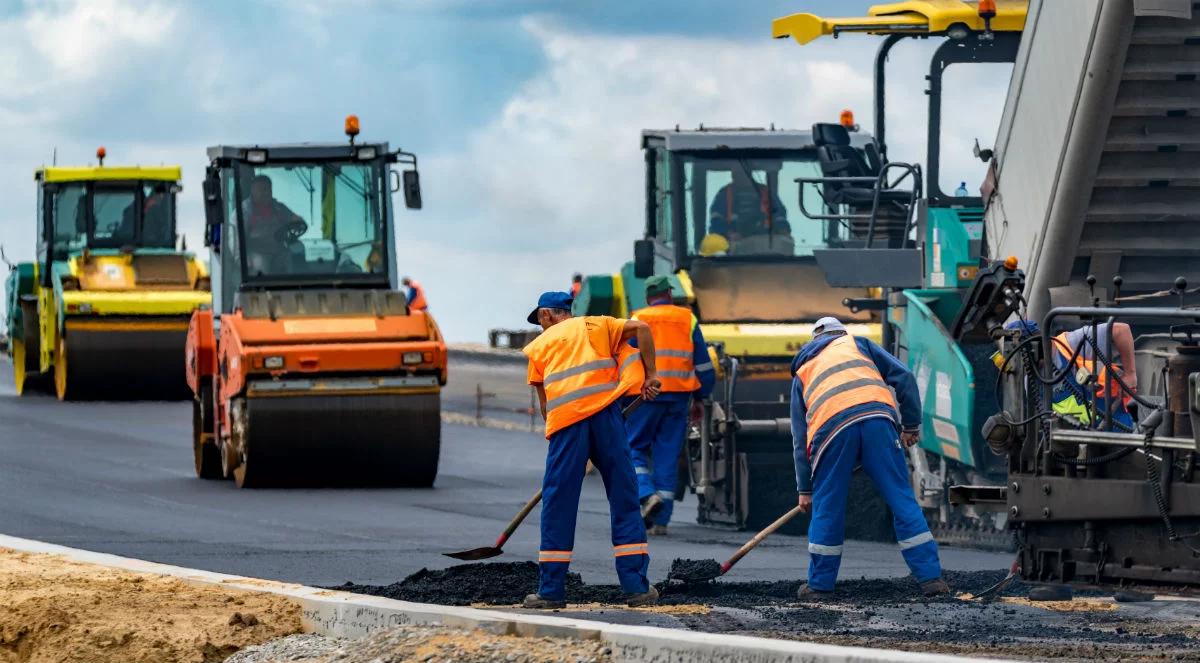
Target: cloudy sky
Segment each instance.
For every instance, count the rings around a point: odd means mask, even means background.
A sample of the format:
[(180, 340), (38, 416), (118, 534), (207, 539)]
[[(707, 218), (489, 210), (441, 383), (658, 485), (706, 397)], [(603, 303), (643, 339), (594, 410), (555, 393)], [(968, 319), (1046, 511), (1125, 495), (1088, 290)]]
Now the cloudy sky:
[[(436, 317), (451, 341), (483, 341), (489, 327), (519, 327), (538, 292), (567, 286), (571, 272), (610, 272), (629, 259), (642, 227), (643, 196), (639, 133), (642, 128), (705, 124), (805, 128), (851, 107), (864, 128), (871, 125), (871, 65), (878, 38), (854, 35), (807, 46), (769, 39), (772, 18), (799, 11), (844, 14), (864, 10), (871, 3), (855, 1), (599, 0), (205, 0), (0, 0), (0, 128), (5, 154), (0, 163), (0, 238), (10, 259), (32, 257), (34, 244), (34, 169), (57, 151), (59, 164), (90, 162), (97, 145), (106, 145), (110, 163), (181, 163), (186, 187), (180, 202), (180, 229), (196, 247), (204, 220), (199, 195), (207, 144), (338, 140), (344, 115), (359, 114), (364, 136), (417, 152), (421, 158), (425, 210), (397, 214), (399, 270), (424, 282)], [(948, 102), (944, 157), (953, 176), (977, 187), (980, 170), (969, 154), (975, 136), (991, 145), (1007, 82), (1007, 71), (955, 76), (957, 96)], [(923, 160), (927, 46), (897, 48), (888, 92), (890, 155), (894, 160)]]

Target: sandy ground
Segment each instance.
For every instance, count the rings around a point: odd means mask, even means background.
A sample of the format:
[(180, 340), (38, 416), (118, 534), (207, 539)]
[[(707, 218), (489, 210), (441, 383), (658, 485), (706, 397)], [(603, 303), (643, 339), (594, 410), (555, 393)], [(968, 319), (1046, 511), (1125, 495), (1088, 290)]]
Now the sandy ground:
[(219, 662), (245, 647), (300, 631), (300, 607), (286, 598), (215, 587), (191, 585), (176, 579), (147, 574), (139, 574), (78, 563), (55, 555), (35, 554), (0, 549), (0, 662), (159, 663)]

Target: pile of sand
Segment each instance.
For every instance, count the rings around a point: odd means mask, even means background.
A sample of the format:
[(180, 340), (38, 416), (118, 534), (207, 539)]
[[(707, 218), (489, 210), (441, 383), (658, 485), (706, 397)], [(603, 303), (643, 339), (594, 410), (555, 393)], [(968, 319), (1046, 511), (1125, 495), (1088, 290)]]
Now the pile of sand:
[(189, 584), (174, 578), (128, 572), (74, 562), (58, 556), (0, 549), (0, 662), (158, 663), (222, 661), (239, 649), (300, 631), (300, 607), (284, 597)]

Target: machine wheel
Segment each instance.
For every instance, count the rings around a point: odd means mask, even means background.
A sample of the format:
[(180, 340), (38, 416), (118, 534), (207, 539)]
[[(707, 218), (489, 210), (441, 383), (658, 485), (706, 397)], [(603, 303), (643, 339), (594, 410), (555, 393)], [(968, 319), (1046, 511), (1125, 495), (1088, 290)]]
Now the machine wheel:
[(237, 488), (258, 488), (266, 485), (264, 478), (264, 469), (252, 467), (252, 456), (249, 447), (243, 438), (238, 463), (233, 471), (233, 477)]
[(213, 437), (213, 413), (212, 388), (210, 382), (204, 381), (200, 386), (200, 390), (193, 400), (193, 444), (195, 471), (198, 478), (212, 480), (224, 478), (220, 450)]
[(78, 376), (73, 374), (68, 363), (68, 350), (65, 335), (59, 335), (54, 354), (54, 383), (56, 396), (61, 401), (78, 400), (82, 394), (78, 381)]

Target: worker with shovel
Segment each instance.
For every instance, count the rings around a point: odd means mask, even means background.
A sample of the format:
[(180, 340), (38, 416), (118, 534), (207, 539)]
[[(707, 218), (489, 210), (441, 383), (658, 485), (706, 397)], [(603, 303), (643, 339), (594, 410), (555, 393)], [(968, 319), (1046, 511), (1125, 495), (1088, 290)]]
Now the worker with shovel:
[[(641, 392), (643, 400), (654, 400), (661, 386), (656, 373), (654, 341), (649, 326), (643, 322), (601, 316), (571, 317), (572, 296), (564, 292), (546, 292), (526, 320), (543, 328), (543, 333), (523, 349), (528, 359), (528, 381), (538, 392), (549, 442), (543, 486), (538, 592), (525, 597), (524, 607), (548, 609), (565, 607), (565, 581), (572, 555), (579, 499), (586, 466), (589, 459), (601, 475), (609, 499), (615, 567), (629, 606), (651, 605), (657, 601), (658, 591), (648, 582), (648, 544), (639, 506), (637, 483), (626, 438), (624, 421), (616, 400), (630, 388), (629, 380), (643, 377), (636, 371), (622, 371), (621, 364), (640, 356), (644, 371)], [(637, 337), (638, 355), (625, 350), (630, 340)]]
[(630, 414), (627, 424), (629, 442), (637, 475), (643, 518), (651, 535), (665, 535), (672, 514), (678, 474), (677, 465), (687, 434), (689, 405), (693, 396), (701, 400), (711, 393), (715, 379), (714, 368), (696, 317), (689, 308), (673, 305), (670, 278), (659, 274), (647, 279), (645, 287), (647, 306), (633, 313), (632, 318), (649, 324), (655, 344), (655, 355), (663, 394), (654, 402)]
[(854, 466), (860, 463), (893, 512), (896, 537), (904, 558), (926, 597), (950, 592), (942, 578), (937, 546), (912, 491), (904, 449), (918, 443), (921, 412), (919, 391), (912, 373), (893, 356), (868, 339), (851, 337), (838, 319), (826, 316), (815, 324), (812, 341), (803, 347), (792, 362), (791, 420), (800, 509), (813, 511), (808, 534), (810, 561), (807, 583), (799, 587), (798, 598), (808, 600), (832, 593), (840, 564), (844, 537), (845, 509)]

